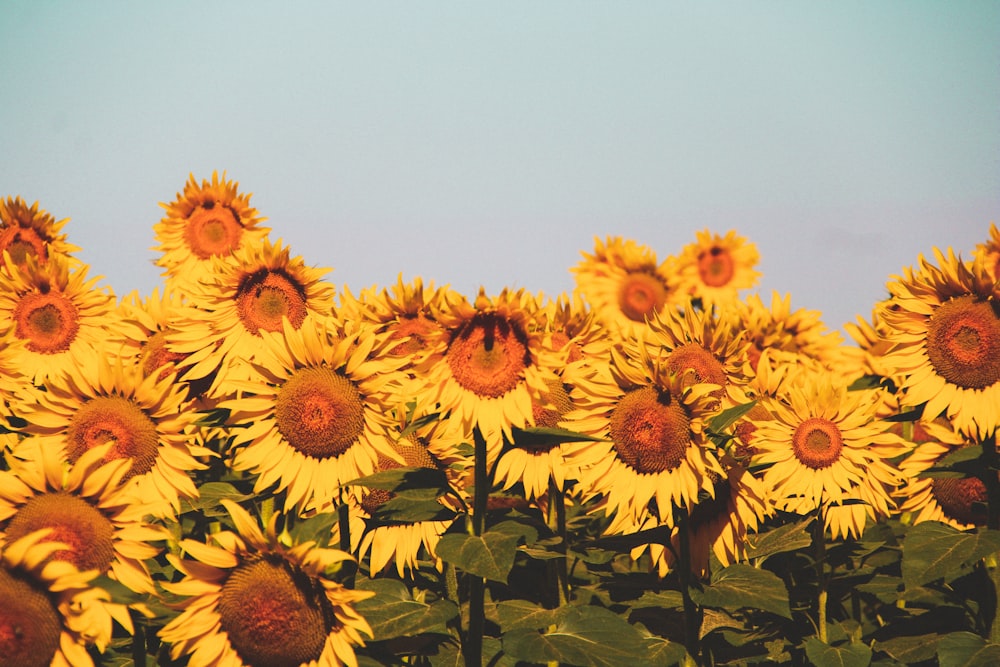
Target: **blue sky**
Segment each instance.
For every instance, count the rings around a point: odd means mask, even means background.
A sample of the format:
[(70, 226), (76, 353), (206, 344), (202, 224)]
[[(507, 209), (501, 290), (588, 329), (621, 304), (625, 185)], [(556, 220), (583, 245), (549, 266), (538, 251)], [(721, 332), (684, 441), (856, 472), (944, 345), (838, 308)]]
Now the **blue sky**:
[(736, 230), (759, 246), (762, 294), (791, 293), (793, 307), (820, 310), (832, 329), (870, 311), (889, 278), (938, 245), (968, 255), (1000, 214), (1000, 2), (539, 3), (255, 3), (251, 2), (85, 3), (7, 0), (0, 5), (0, 196), (19, 195), (69, 222), (65, 229), (85, 260), (119, 295), (158, 286), (152, 226), (192, 172), (199, 180), (223, 169), (241, 184), (272, 229), (311, 265), (331, 267), (330, 282), (355, 289), (420, 276), (468, 294), (510, 286), (555, 295), (574, 286), (570, 270), (598, 237), (625, 236), (666, 254), (679, 254), (699, 229)]

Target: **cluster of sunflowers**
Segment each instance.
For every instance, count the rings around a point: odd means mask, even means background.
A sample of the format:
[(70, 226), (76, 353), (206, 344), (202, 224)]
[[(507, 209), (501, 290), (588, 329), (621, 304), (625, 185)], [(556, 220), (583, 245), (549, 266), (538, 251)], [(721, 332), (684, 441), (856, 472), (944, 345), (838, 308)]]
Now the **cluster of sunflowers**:
[[(742, 296), (758, 281), (756, 248), (735, 233), (702, 232), (678, 255), (659, 260), (651, 249), (628, 240), (607, 237), (573, 269), (577, 290), (554, 299), (520, 290), (468, 297), (421, 280), (339, 294), (317, 269), (276, 241), (236, 183), (214, 173), (211, 180), (189, 180), (154, 228), (164, 289), (118, 298), (91, 278), (54, 217), (17, 197), (0, 200), (0, 638), (0, 663), (19, 665), (92, 665), (110, 654), (165, 664), (276, 665), (440, 664), (457, 654), (469, 664), (533, 662), (524, 637), (545, 636), (566, 614), (529, 628), (510, 614), (613, 606), (618, 600), (585, 595), (588, 563), (611, 576), (640, 572), (678, 582), (685, 632), (640, 630), (681, 651), (662, 655), (698, 662), (713, 601), (695, 589), (761, 555), (758, 538), (766, 529), (811, 519), (812, 544), (863, 539), (867, 529), (889, 518), (913, 525), (933, 520), (966, 531), (991, 523), (990, 476), (930, 473), (958, 453), (993, 451), (1000, 414), (1000, 233), (994, 225), (970, 262), (941, 251), (893, 280), (870, 320), (847, 325), (855, 345), (825, 327), (818, 312), (792, 309), (789, 297)], [(384, 611), (404, 603), (427, 615), (435, 596), (451, 605), (432, 625), (393, 634)], [(541, 564), (534, 597), (518, 599), (508, 586), (515, 558)], [(828, 643), (825, 603), (817, 609), (818, 637)], [(424, 634), (439, 637), (416, 646), (387, 640)], [(565, 653), (536, 662), (592, 663)], [(402, 593), (375, 580), (406, 583)]]

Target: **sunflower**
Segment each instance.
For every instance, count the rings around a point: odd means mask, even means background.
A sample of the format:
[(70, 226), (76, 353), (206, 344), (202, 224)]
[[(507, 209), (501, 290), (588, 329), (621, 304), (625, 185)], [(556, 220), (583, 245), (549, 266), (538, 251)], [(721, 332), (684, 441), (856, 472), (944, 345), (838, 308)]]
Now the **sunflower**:
[(801, 371), (784, 376), (776, 396), (762, 395), (759, 404), (770, 412), (769, 418), (753, 420), (754, 467), (764, 467), (763, 483), (774, 497), (777, 509), (804, 515), (822, 507), (827, 527), (835, 536), (860, 536), (867, 520), (887, 516), (895, 506), (888, 491), (899, 482), (899, 473), (887, 460), (906, 451), (906, 444), (877, 416), (881, 398), (873, 391), (850, 391), (826, 373)]
[(990, 236), (988, 241), (977, 245), (973, 253), (974, 259), (982, 262), (985, 267), (986, 272), (991, 276), (994, 281), (1000, 281), (1000, 230), (995, 223), (991, 223), (989, 232)]
[(346, 588), (327, 574), (352, 557), (342, 551), (318, 547), (314, 542), (286, 545), (276, 535), (277, 512), (264, 531), (246, 510), (229, 500), (222, 500), (237, 531), (223, 531), (210, 535), (212, 545), (185, 538), (179, 546), (195, 560), (185, 560), (169, 554), (170, 561), (185, 576), (180, 582), (162, 584), (169, 592), (189, 598), (183, 602), (184, 611), (158, 632), (161, 639), (170, 644), (173, 660), (189, 654), (191, 665), (216, 665), (220, 667), (241, 667), (245, 665), (272, 665), (277, 667), (358, 665), (353, 647), (365, 645), (362, 634), (373, 635), (367, 622), (355, 610), (353, 605), (372, 594)]
[(228, 256), (240, 249), (260, 244), (267, 236), (269, 229), (258, 225), (264, 221), (249, 204), (251, 195), (238, 193), (238, 182), (226, 180), (224, 172), (220, 181), (217, 171), (213, 173), (211, 182), (204, 178), (199, 186), (192, 173), (182, 193), (178, 193), (174, 202), (160, 205), (167, 213), (153, 228), (156, 241), (160, 244), (153, 249), (162, 253), (156, 264), (165, 269), (164, 274), (168, 285), (185, 292), (212, 275), (212, 259)]
[(919, 271), (908, 270), (887, 285), (892, 297), (881, 305), (880, 316), (886, 326), (886, 337), (893, 345), (883, 359), (888, 367), (905, 378), (900, 387), (900, 402), (903, 407), (923, 406), (923, 417), (931, 420), (944, 413), (959, 430), (985, 439), (1000, 425), (1000, 289), (980, 259), (971, 266), (959, 260), (949, 248), (947, 257), (935, 248), (935, 254), (940, 266), (934, 266), (921, 255)]
[(613, 349), (611, 368), (613, 380), (609, 382), (599, 375), (573, 389), (575, 409), (568, 413), (562, 423), (568, 429), (601, 439), (595, 442), (573, 443), (569, 451), (570, 461), (581, 469), (580, 484), (584, 498), (601, 497), (605, 512), (614, 519), (607, 532), (616, 532), (642, 521), (647, 511), (661, 524), (673, 525), (675, 507), (691, 509), (702, 491), (713, 498), (715, 489), (711, 473), (724, 474), (715, 449), (705, 433), (705, 420), (710, 416), (718, 384), (690, 383), (684, 374), (671, 373), (664, 360), (640, 340), (624, 352)]
[(293, 328), (298, 328), (308, 315), (327, 318), (332, 315), (334, 288), (320, 279), (328, 270), (307, 267), (301, 257), (291, 257), (289, 248), (264, 239), (260, 244), (243, 246), (227, 257), (214, 259), (213, 273), (205, 277), (191, 297), (192, 308), (175, 323), (173, 332), (167, 335), (167, 350), (187, 356), (182, 363), (184, 380), (192, 381), (204, 378), (217, 371), (210, 393), (226, 392), (221, 388), (229, 378), (246, 379), (249, 362), (255, 362), (265, 349), (262, 332), (282, 332), (284, 320), (288, 320)]
[(257, 473), (256, 494), (274, 486), (276, 492), (284, 492), (285, 511), (319, 509), (337, 497), (343, 484), (374, 472), (379, 455), (397, 459), (390, 435), (391, 407), (403, 377), (399, 370), (405, 361), (386, 352), (393, 343), (386, 335), (376, 335), (370, 326), (343, 330), (331, 337), (326, 320), (306, 319), (297, 330), (288, 322), (282, 335), (265, 332), (262, 339), (269, 351), (253, 368), (254, 376), (238, 385), (242, 395), (218, 405), (231, 411), (230, 423), (246, 427), (233, 430), (234, 468)]
[(38, 392), (34, 402), (27, 401), (20, 405), (20, 413), (27, 422), (22, 431), (33, 436), (40, 448), (60, 452), (71, 462), (78, 462), (89, 450), (109, 442), (114, 446), (103, 455), (106, 460), (129, 459), (130, 465), (124, 479), (129, 481), (130, 493), (137, 495), (136, 502), (150, 502), (150, 511), (159, 516), (168, 516), (179, 511), (179, 499), (192, 499), (199, 496), (189, 471), (206, 468), (195, 457), (213, 456), (212, 452), (193, 443), (189, 437), (196, 414), (185, 409), (187, 404), (182, 388), (172, 382), (172, 377), (146, 376), (138, 362), (89, 356), (65, 373), (51, 378), (45, 392)]
[(12, 265), (23, 268), (26, 264), (28, 257), (33, 257), (37, 263), (44, 265), (51, 253), (69, 259), (72, 252), (79, 251), (79, 248), (66, 242), (66, 235), (59, 232), (69, 219), (55, 221), (54, 216), (40, 209), (37, 201), (29, 207), (21, 197), (9, 197), (5, 200), (0, 198), (0, 258), (6, 252)]
[(907, 522), (914, 524), (926, 521), (935, 521), (947, 523), (960, 530), (964, 530), (987, 525), (987, 487), (983, 480), (976, 475), (930, 477), (925, 475), (947, 456), (962, 448), (978, 444), (967, 436), (954, 430), (945, 420), (939, 418), (933, 421), (920, 420), (913, 422), (911, 440), (915, 445), (914, 449), (898, 464), (906, 482), (897, 492), (900, 502), (899, 512)]
[(759, 254), (755, 245), (731, 230), (723, 237), (706, 230), (696, 233), (697, 242), (685, 246), (676, 264), (675, 270), (679, 276), (677, 289), (691, 298), (697, 300), (706, 311), (716, 306), (723, 308), (737, 304), (739, 291), (754, 288), (761, 274), (753, 268), (759, 262)]
[(513, 441), (512, 428), (525, 428), (533, 425), (533, 401), (547, 396), (565, 355), (555, 353), (546, 345), (544, 326), (536, 300), (522, 290), (512, 292), (505, 289), (492, 299), (481, 290), (473, 305), (463, 299), (453, 301), (435, 311), (435, 318), (444, 328), (432, 338), (436, 361), (423, 376), (424, 386), (448, 418), (458, 420), (467, 432), (478, 428), (487, 443), (489, 462), (495, 461), (504, 440)]
[(102, 636), (103, 628), (111, 623), (107, 610), (101, 604), (103, 591), (89, 586), (95, 575), (94, 571), (79, 572), (70, 562), (51, 559), (65, 544), (47, 540), (50, 530), (40, 530), (6, 543), (0, 550), (0, 657), (5, 665), (16, 665), (26, 667), (93, 667), (93, 661), (87, 649), (92, 644), (103, 652), (107, 638)]
[(770, 360), (778, 364), (785, 363), (818, 367), (831, 372), (839, 372), (842, 358), (842, 337), (838, 331), (829, 331), (822, 321), (820, 312), (803, 309), (792, 310), (790, 295), (781, 296), (775, 291), (772, 295), (770, 307), (766, 307), (758, 294), (750, 295), (740, 302), (739, 312), (746, 338), (752, 343), (748, 351), (752, 368), (757, 371), (761, 353), (765, 349), (771, 350)]
[(576, 289), (592, 306), (597, 317), (613, 337), (631, 337), (643, 329), (648, 318), (680, 303), (684, 296), (677, 286), (674, 265), (676, 259), (671, 257), (660, 263), (652, 250), (631, 240), (623, 240), (619, 237), (609, 237), (604, 243), (595, 238), (595, 250), (593, 254), (582, 253), (585, 259), (570, 270), (575, 274)]
[(23, 269), (13, 265), (0, 273), (0, 339), (11, 336), (21, 342), (0, 347), (0, 366), (15, 367), (33, 383), (41, 383), (54, 373), (73, 366), (79, 359), (102, 354), (119, 346), (123, 340), (115, 313), (114, 297), (109, 290), (95, 287), (99, 277), (87, 281), (85, 265), (71, 267), (69, 261), (58, 255), (52, 255), (46, 263), (40, 264), (31, 256), (27, 257)]

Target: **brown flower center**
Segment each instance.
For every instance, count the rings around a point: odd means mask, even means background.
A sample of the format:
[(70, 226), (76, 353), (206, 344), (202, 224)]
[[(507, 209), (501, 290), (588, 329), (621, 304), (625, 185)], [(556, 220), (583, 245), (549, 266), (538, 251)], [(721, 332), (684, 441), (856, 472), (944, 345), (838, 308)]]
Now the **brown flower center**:
[(698, 268), (701, 279), (704, 284), (711, 287), (722, 287), (726, 285), (732, 280), (734, 273), (734, 262), (732, 256), (728, 250), (714, 245), (709, 249), (700, 253), (698, 259)]
[(236, 300), (238, 314), (246, 329), (257, 336), (261, 329), (273, 332), (281, 332), (283, 325), (283, 318), (287, 317), (293, 327), (297, 329), (305, 318), (308, 311), (305, 292), (298, 283), (283, 272), (262, 269), (244, 279), (237, 291)]
[(806, 466), (813, 469), (822, 469), (830, 466), (839, 459), (843, 446), (842, 434), (836, 424), (824, 418), (813, 417), (806, 420), (797, 427), (792, 438), (793, 451), (797, 459)]
[(184, 238), (192, 253), (203, 260), (214, 256), (225, 255), (237, 249), (239, 245), (243, 231), (238, 215), (228, 206), (216, 204), (212, 201), (207, 201), (196, 208), (189, 216), (184, 231)]
[(26, 294), (19, 299), (14, 309), (13, 318), (16, 323), (15, 335), (19, 338), (27, 341), (27, 347), (30, 351), (45, 354), (54, 354), (67, 351), (76, 336), (79, 328), (79, 318), (77, 309), (70, 299), (58, 291), (46, 290)]
[(91, 448), (112, 442), (112, 446), (103, 459), (109, 461), (124, 458), (132, 458), (132, 466), (125, 479), (149, 472), (155, 465), (159, 451), (159, 435), (155, 424), (145, 412), (132, 401), (120, 396), (104, 396), (90, 399), (82, 405), (72, 417), (67, 432), (67, 456), (73, 463)]
[(21, 667), (47, 667), (53, 660), (59, 645), (62, 628), (58, 612), (46, 593), (38, 589), (19, 574), (0, 566), (0, 664)]
[(158, 379), (162, 380), (170, 373), (171, 369), (170, 365), (175, 364), (184, 359), (186, 355), (170, 351), (166, 346), (166, 332), (158, 331), (148, 338), (141, 350), (141, 361), (144, 374), (149, 376), (162, 368)]
[(631, 320), (644, 323), (648, 317), (659, 311), (666, 302), (667, 294), (667, 289), (662, 280), (653, 274), (639, 271), (629, 273), (623, 281), (619, 289), (618, 301), (621, 311)]
[(936, 372), (951, 384), (970, 389), (983, 389), (1000, 381), (1000, 318), (990, 302), (978, 300), (970, 294), (952, 299), (940, 305), (930, 318), (926, 343), (927, 355)]
[(987, 488), (980, 478), (970, 477), (968, 478), (940, 478), (932, 480), (932, 493), (945, 515), (954, 520), (965, 524), (986, 525), (987, 521), (986, 505), (987, 501)]
[(42, 238), (35, 229), (15, 226), (4, 230), (0, 229), (0, 256), (5, 249), (9, 254), (12, 262), (18, 266), (26, 266), (28, 256), (43, 261), (47, 258), (46, 239)]
[(305, 455), (319, 459), (339, 456), (354, 444), (362, 434), (364, 425), (364, 409), (361, 395), (352, 381), (330, 369), (322, 367), (299, 369), (283, 384), (278, 393), (275, 406), (275, 419), (278, 431), (293, 448)]
[(650, 386), (628, 392), (617, 404), (610, 417), (610, 435), (619, 459), (638, 472), (651, 474), (672, 470), (678, 467), (684, 459), (687, 448), (691, 445), (690, 420), (683, 406), (666, 392), (660, 392)]
[(689, 376), (684, 383), (685, 387), (697, 383), (709, 383), (723, 386), (727, 385), (727, 376), (721, 362), (708, 350), (698, 343), (688, 343), (675, 348), (667, 358), (667, 367), (671, 372), (679, 374), (691, 371), (694, 377)]
[[(550, 391), (546, 403), (542, 404), (536, 400), (532, 402), (532, 409), (535, 426), (539, 428), (557, 428), (564, 414), (572, 409), (572, 404), (565, 387), (560, 380), (552, 380), (547, 382)], [(557, 445), (541, 442), (524, 444), (517, 443), (521, 448), (534, 453), (542, 453), (552, 449)]]
[(464, 388), (484, 398), (496, 398), (515, 388), (521, 380), (524, 372), (531, 362), (526, 334), (514, 323), (496, 314), (486, 313), (476, 315), (459, 330), (450, 343), (446, 358), (454, 378)]
[(221, 627), (226, 632), (233, 647), (244, 663), (264, 667), (295, 667), (319, 659), (334, 619), (332, 609), (319, 583), (281, 558), (266, 557), (238, 565), (222, 586), (218, 606)]
[(427, 348), (428, 342), (433, 334), (441, 329), (439, 324), (422, 314), (414, 316), (400, 318), (396, 324), (390, 336), (390, 340), (399, 340), (407, 338), (390, 349), (390, 354), (397, 356), (410, 356)]
[(65, 543), (68, 548), (56, 552), (49, 558), (71, 562), (79, 570), (96, 570), (102, 574), (108, 571), (114, 558), (113, 525), (105, 515), (83, 498), (64, 492), (52, 492), (34, 496), (28, 499), (9, 521), (6, 529), (8, 540), (16, 540), (42, 528), (52, 528), (51, 532), (46, 536), (45, 541)]

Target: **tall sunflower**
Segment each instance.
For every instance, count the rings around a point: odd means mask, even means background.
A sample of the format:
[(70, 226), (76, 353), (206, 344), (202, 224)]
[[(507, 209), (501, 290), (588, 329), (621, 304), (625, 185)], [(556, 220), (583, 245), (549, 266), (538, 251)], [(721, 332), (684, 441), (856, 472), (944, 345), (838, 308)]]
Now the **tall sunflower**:
[(822, 507), (826, 525), (835, 536), (860, 536), (867, 521), (888, 516), (895, 507), (890, 491), (900, 481), (898, 472), (887, 460), (906, 451), (906, 443), (889, 429), (890, 424), (879, 419), (880, 398), (875, 391), (848, 391), (845, 385), (824, 373), (802, 371), (784, 376), (775, 396), (765, 394), (760, 397), (760, 405), (771, 414), (768, 418), (753, 420), (754, 466), (764, 467), (763, 484), (772, 493), (777, 509), (804, 515)]
[(79, 251), (79, 248), (66, 242), (66, 234), (60, 231), (69, 219), (58, 221), (46, 211), (39, 209), (38, 201), (29, 207), (21, 197), (0, 199), (0, 259), (7, 252), (12, 265), (24, 268), (28, 257), (32, 257), (38, 264), (44, 264), (52, 253), (69, 259), (71, 253)]
[(328, 270), (308, 267), (300, 256), (291, 257), (289, 248), (264, 239), (260, 244), (243, 246), (227, 257), (214, 259), (213, 273), (205, 277), (190, 297), (191, 309), (174, 324), (174, 331), (167, 335), (167, 350), (187, 356), (182, 363), (184, 380), (193, 381), (216, 374), (210, 393), (228, 393), (222, 388), (228, 379), (246, 379), (249, 362), (255, 362), (265, 349), (262, 332), (282, 332), (286, 318), (293, 328), (298, 328), (308, 315), (327, 318), (332, 315), (334, 290), (332, 285), (320, 279)]
[(158, 632), (161, 639), (171, 645), (171, 656), (175, 660), (189, 654), (191, 664), (227, 667), (270, 665), (277, 667), (358, 665), (353, 647), (365, 645), (361, 634), (372, 635), (369, 625), (354, 609), (354, 605), (371, 594), (346, 588), (326, 574), (351, 557), (342, 551), (318, 547), (314, 542), (286, 545), (276, 536), (276, 513), (264, 531), (248, 512), (230, 500), (222, 500), (237, 531), (223, 531), (210, 535), (212, 545), (185, 538), (179, 546), (195, 560), (180, 559), (172, 554), (167, 557), (184, 576), (180, 582), (162, 584), (167, 591), (185, 597), (184, 611)]
[(608, 532), (619, 532), (641, 521), (648, 512), (661, 524), (673, 525), (675, 508), (692, 508), (702, 492), (713, 498), (715, 489), (712, 474), (724, 474), (715, 448), (705, 434), (705, 421), (712, 414), (713, 394), (720, 387), (714, 384), (688, 382), (685, 376), (671, 372), (663, 359), (640, 339), (635, 346), (622, 350), (612, 349), (611, 382), (599, 374), (573, 389), (575, 409), (566, 415), (563, 425), (574, 431), (599, 438), (597, 442), (575, 443), (570, 446), (571, 462), (581, 467), (580, 484), (584, 498), (601, 497), (607, 515), (614, 517)]
[(752, 368), (757, 371), (761, 353), (764, 349), (771, 350), (770, 359), (777, 364), (805, 365), (822, 368), (832, 372), (838, 372), (842, 356), (842, 336), (837, 331), (829, 331), (821, 319), (822, 314), (818, 311), (802, 309), (792, 310), (790, 295), (781, 296), (774, 291), (769, 308), (765, 305), (758, 294), (750, 295), (740, 302), (739, 311), (745, 334), (751, 345), (748, 351)]
[(160, 205), (165, 209), (165, 216), (153, 226), (155, 238), (159, 245), (153, 249), (161, 253), (155, 264), (165, 269), (164, 274), (168, 287), (175, 287), (183, 292), (190, 290), (213, 273), (213, 258), (226, 257), (240, 249), (257, 245), (265, 239), (270, 229), (259, 225), (264, 221), (250, 205), (250, 194), (240, 193), (237, 182), (226, 179), (225, 173), (219, 178), (218, 172), (213, 172), (211, 181), (205, 179), (199, 184), (191, 173), (182, 193), (178, 193), (174, 202)]
[(704, 309), (709, 310), (716, 306), (723, 308), (734, 306), (738, 300), (740, 291), (754, 288), (761, 274), (754, 268), (759, 260), (759, 254), (755, 245), (731, 230), (723, 237), (706, 229), (696, 233), (697, 242), (685, 246), (676, 264), (675, 270), (679, 274), (678, 289), (691, 298), (699, 301)]
[(238, 384), (241, 396), (220, 402), (219, 407), (231, 411), (230, 424), (246, 427), (233, 430), (234, 468), (259, 475), (254, 488), (257, 494), (273, 486), (277, 492), (284, 492), (285, 511), (319, 509), (338, 497), (342, 484), (374, 472), (378, 457), (397, 458), (390, 435), (391, 412), (402, 377), (399, 370), (406, 360), (386, 353), (392, 343), (384, 334), (376, 335), (371, 325), (331, 332), (325, 320), (306, 319), (297, 330), (288, 322), (282, 335), (265, 332), (261, 338), (269, 351), (252, 369), (252, 378)]
[(50, 558), (65, 544), (46, 540), (50, 531), (42, 530), (8, 542), (0, 548), (0, 657), (5, 665), (24, 667), (93, 667), (93, 661), (87, 649), (94, 644), (102, 652), (107, 645), (101, 629), (111, 622), (106, 609), (100, 605), (102, 591), (89, 586), (95, 575), (93, 571), (80, 572), (71, 563)]
[(900, 403), (906, 407), (923, 406), (923, 417), (930, 420), (944, 413), (958, 430), (984, 438), (995, 432), (1000, 424), (1000, 285), (990, 276), (981, 259), (970, 266), (958, 259), (949, 248), (947, 256), (934, 249), (939, 266), (934, 266), (921, 255), (918, 270), (906, 269), (904, 275), (887, 284), (892, 298), (882, 304), (880, 316), (886, 327), (886, 337), (893, 346), (882, 359), (889, 368), (905, 377), (900, 388)]
[(534, 298), (522, 290), (512, 292), (505, 289), (492, 299), (481, 290), (473, 305), (463, 298), (437, 310), (436, 319), (444, 328), (432, 339), (438, 361), (423, 375), (424, 385), (444, 413), (457, 420), (469, 431), (478, 428), (487, 442), (489, 460), (494, 462), (504, 440), (513, 441), (512, 428), (523, 428), (533, 425), (532, 401), (547, 396), (556, 377), (555, 369), (562, 363), (562, 355), (554, 354), (545, 344), (544, 322), (540, 320), (538, 304)]
[(609, 237), (605, 242), (595, 238), (595, 250), (593, 254), (582, 253), (585, 259), (570, 270), (575, 274), (576, 289), (592, 307), (597, 317), (613, 337), (629, 337), (644, 329), (646, 319), (680, 303), (685, 297), (676, 284), (675, 258), (671, 257), (658, 263), (656, 255), (649, 247), (618, 237)]
[(64, 373), (50, 378), (45, 392), (38, 392), (34, 400), (19, 404), (20, 413), (27, 422), (22, 431), (33, 436), (39, 447), (61, 453), (71, 462), (77, 462), (90, 450), (110, 442), (114, 445), (103, 455), (107, 460), (126, 459), (131, 463), (125, 477), (138, 502), (150, 502), (150, 511), (159, 516), (168, 516), (179, 511), (180, 499), (193, 499), (199, 495), (189, 472), (207, 467), (194, 457), (212, 457), (212, 452), (193, 443), (190, 437), (196, 415), (187, 409), (186, 397), (182, 388), (172, 382), (172, 377), (147, 376), (134, 360), (110, 360), (105, 357), (88, 357)]
[(42, 383), (51, 375), (73, 366), (79, 359), (106, 354), (106, 350), (113, 350), (124, 341), (115, 313), (114, 297), (107, 288), (97, 288), (99, 278), (87, 279), (85, 265), (73, 265), (60, 255), (53, 255), (42, 265), (34, 257), (28, 256), (23, 267), (12, 266), (0, 272), (0, 340), (10, 335), (16, 340), (15, 344), (0, 346), (0, 366), (14, 366), (33, 383)]

